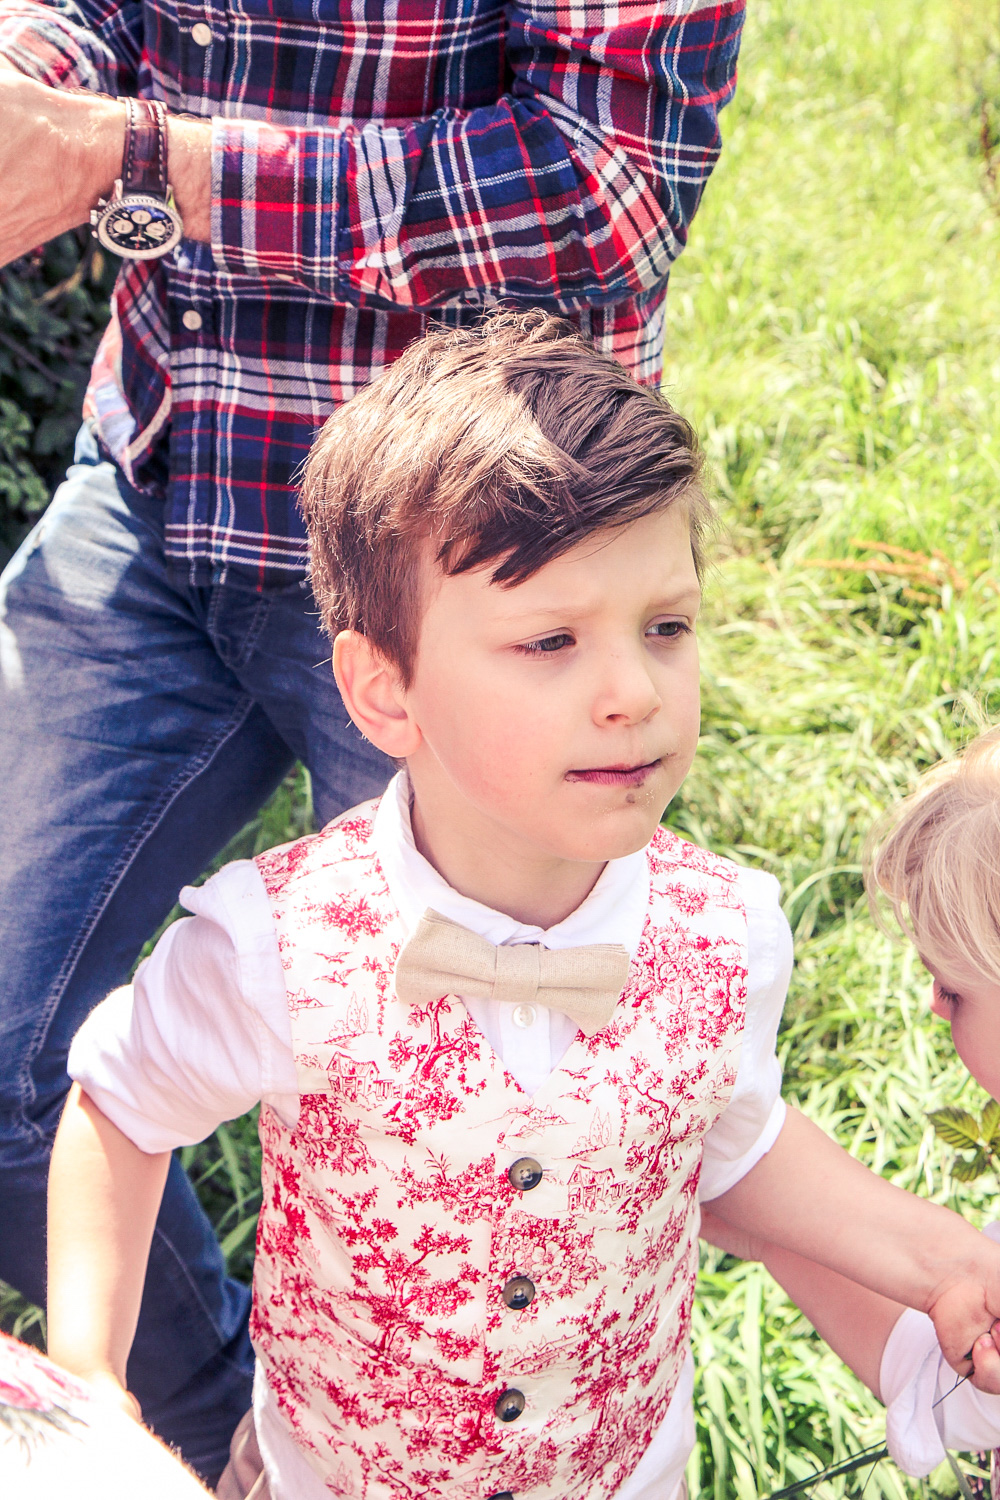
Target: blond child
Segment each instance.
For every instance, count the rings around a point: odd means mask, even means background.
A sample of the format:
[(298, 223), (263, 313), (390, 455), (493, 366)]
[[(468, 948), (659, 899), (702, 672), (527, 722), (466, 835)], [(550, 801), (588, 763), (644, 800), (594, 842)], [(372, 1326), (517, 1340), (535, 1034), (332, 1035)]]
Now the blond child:
[[(364, 735), (403, 767), (381, 800), (346, 813), (317, 835), (228, 868), (182, 900), (195, 915), (171, 927), (130, 989), (114, 993), (86, 1022), (70, 1054), (75, 1086), (56, 1141), (50, 1184), (50, 1338), (57, 1358), (122, 1401), (145, 1257), (170, 1151), (260, 1101), (264, 1185), (251, 1324), (258, 1362), (254, 1412), (241, 1426), (220, 1494), (279, 1500), (434, 1500), (669, 1500), (680, 1493), (692, 1436), (689, 1324), (697, 1263), (698, 1189), (725, 1223), (812, 1258), (929, 1314), (955, 1366), (1000, 1310), (1000, 1251), (953, 1214), (900, 1192), (862, 1168), (781, 1100), (774, 1045), (791, 955), (775, 881), (691, 846), (658, 825), (693, 761), (698, 735), (697, 612), (706, 505), (693, 432), (657, 393), (642, 389), (561, 320), (536, 312), (501, 314), (477, 330), (433, 333), (327, 423), (308, 464), (303, 491), (317, 592), (345, 705)], [(1000, 1358), (989, 1344), (975, 1378), (1000, 1391)]]
[(898, 804), (875, 829), (866, 852), (866, 881), (874, 916), (887, 931), (890, 913), (914, 945), (933, 982), (931, 1009), (949, 1023), (956, 1050), (971, 1074), (993, 1097), (1000, 1097), (1000, 728), (981, 733), (957, 758), (945, 761), (925, 774), (914, 792)]
[[(992, 729), (976, 738), (960, 756), (940, 763), (921, 778), (915, 791), (891, 808), (875, 826), (865, 846), (865, 880), (873, 917), (887, 934), (903, 932), (912, 942), (932, 980), (931, 1010), (949, 1023), (956, 1049), (972, 1075), (994, 1097), (1000, 1096), (1000, 729)], [(1000, 1446), (1000, 1400), (965, 1384), (955, 1390), (955, 1375), (942, 1356), (930, 1320), (774, 1246), (750, 1242), (708, 1217), (705, 1226), (714, 1242), (744, 1256), (762, 1259), (829, 1343), (887, 1406), (887, 1442), (892, 1457), (908, 1474), (923, 1478), (943, 1460), (946, 1447), (966, 1452)], [(1000, 1241), (1000, 1225), (990, 1225), (985, 1234)]]
[[(1000, 729), (991, 729), (970, 743), (961, 755), (927, 771), (914, 792), (889, 811), (873, 831), (865, 853), (866, 884), (873, 914), (884, 930), (892, 931), (892, 919), (913, 943), (932, 980), (931, 1010), (949, 1023), (956, 1050), (973, 1077), (994, 1097), (1000, 1097)], [(939, 1456), (942, 1437), (954, 1448), (993, 1448), (1000, 1444), (1000, 1402), (965, 1387), (941, 1403), (942, 1422), (927, 1411), (953, 1383), (921, 1320), (911, 1312), (900, 1317), (882, 1355), (880, 1377), (889, 1408), (887, 1428), (891, 1448), (907, 1471), (922, 1475)], [(1000, 1240), (1000, 1225), (990, 1225), (985, 1232)]]

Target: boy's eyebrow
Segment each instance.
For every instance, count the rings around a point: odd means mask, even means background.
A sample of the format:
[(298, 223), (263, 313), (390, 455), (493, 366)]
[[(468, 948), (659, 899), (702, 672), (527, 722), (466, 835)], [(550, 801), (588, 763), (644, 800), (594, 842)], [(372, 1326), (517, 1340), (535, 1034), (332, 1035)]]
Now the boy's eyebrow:
[[(561, 603), (525, 605), (500, 612), (499, 617), (501, 624), (527, 617), (539, 618), (554, 617), (565, 617), (571, 613), (587, 613), (591, 609), (585, 602), (565, 601)], [(682, 607), (700, 604), (703, 595), (700, 586), (690, 586), (671, 594), (666, 594), (651, 602), (648, 608), (679, 612)]]

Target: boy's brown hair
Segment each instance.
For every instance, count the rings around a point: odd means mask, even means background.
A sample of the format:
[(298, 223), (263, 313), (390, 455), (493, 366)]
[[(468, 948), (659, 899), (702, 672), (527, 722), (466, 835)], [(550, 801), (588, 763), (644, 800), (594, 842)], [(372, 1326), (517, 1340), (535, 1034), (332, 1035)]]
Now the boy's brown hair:
[(332, 636), (344, 628), (360, 632), (399, 672), (405, 686), (411, 679), (420, 624), (419, 563), (426, 549), (447, 575), (496, 563), (490, 582), (514, 586), (593, 533), (627, 524), (683, 499), (688, 503), (693, 553), (700, 575), (703, 537), (712, 513), (699, 485), (701, 460), (694, 431), (658, 392), (639, 386), (615, 360), (599, 353), (567, 321), (539, 310), (499, 312), (472, 329), (433, 330), (325, 423), (305, 466), (301, 502), (312, 545), (312, 582), (326, 631)]

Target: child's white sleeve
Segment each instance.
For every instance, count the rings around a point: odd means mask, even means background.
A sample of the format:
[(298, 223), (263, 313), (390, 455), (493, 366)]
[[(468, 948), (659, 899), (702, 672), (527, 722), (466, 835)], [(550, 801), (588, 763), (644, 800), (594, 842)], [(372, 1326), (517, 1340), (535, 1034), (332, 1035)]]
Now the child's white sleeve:
[(748, 963), (746, 1012), (736, 1081), (727, 1107), (706, 1136), (700, 1183), (700, 1199), (705, 1202), (722, 1194), (741, 1180), (773, 1146), (785, 1120), (785, 1107), (780, 1095), (782, 1075), (776, 1052), (776, 1039), (792, 967), (792, 934), (780, 904), (778, 880), (766, 872), (747, 868), (740, 871), (741, 890), (746, 904), (748, 931)]
[(67, 1070), (107, 1115), (139, 1148), (152, 1154), (202, 1140), (224, 1121), (239, 1116), (265, 1097), (293, 1120), (297, 1111), (296, 1082), (283, 973), (269, 905), (257, 868), (249, 861), (230, 864), (202, 888), (182, 891), (182, 903), (196, 914), (170, 925), (130, 985), (115, 991), (93, 1011), (73, 1040)]
[[(886, 1441), (893, 1460), (907, 1475), (925, 1477), (944, 1460), (946, 1448), (961, 1452), (990, 1450), (1000, 1445), (1000, 1397), (978, 1391), (968, 1380), (955, 1388), (959, 1378), (943, 1358), (930, 1317), (908, 1308), (895, 1323), (883, 1351), (880, 1373), (880, 1391), (886, 1410)], [(989, 1225), (984, 1233), (1000, 1242), (1000, 1225)]]

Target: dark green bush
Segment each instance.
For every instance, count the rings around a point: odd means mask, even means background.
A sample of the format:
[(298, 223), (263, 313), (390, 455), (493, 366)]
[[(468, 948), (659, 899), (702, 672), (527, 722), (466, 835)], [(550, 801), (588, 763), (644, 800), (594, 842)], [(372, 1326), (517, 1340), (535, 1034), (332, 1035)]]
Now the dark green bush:
[(42, 511), (70, 461), (91, 359), (108, 316), (108, 300), (116, 268), (83, 229), (67, 234), (0, 271), (0, 566), (5, 562)]

